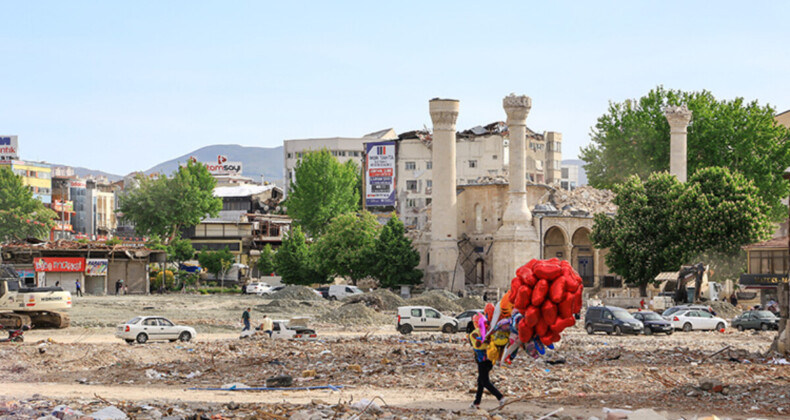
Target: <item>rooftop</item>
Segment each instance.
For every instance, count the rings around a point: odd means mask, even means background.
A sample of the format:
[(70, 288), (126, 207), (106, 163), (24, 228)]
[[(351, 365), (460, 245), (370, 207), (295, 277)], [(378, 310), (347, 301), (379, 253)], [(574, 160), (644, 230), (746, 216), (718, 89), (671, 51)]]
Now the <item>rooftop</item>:
[(757, 243), (744, 246), (743, 249), (747, 250), (772, 249), (788, 249), (788, 236), (782, 236), (784, 237), (773, 238), (769, 240), (762, 242)]

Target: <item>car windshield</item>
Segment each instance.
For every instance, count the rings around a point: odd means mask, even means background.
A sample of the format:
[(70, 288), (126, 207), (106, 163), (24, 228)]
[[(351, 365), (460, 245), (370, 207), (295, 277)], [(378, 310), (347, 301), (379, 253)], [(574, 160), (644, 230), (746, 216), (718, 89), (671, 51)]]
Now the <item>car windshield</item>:
[(662, 313), (663, 316), (667, 316), (672, 314), (680, 310), (682, 308), (677, 307), (673, 307), (668, 309)]
[(753, 313), (759, 318), (772, 318), (775, 316), (769, 311), (757, 311)]
[(612, 310), (612, 312), (617, 319), (623, 321), (632, 321), (636, 319), (631, 315), (631, 314), (624, 310)]
[(662, 320), (662, 318), (657, 314), (652, 312), (648, 312), (646, 313), (642, 313), (643, 318), (646, 320)]
[(140, 317), (136, 317), (126, 322), (126, 324), (135, 324), (140, 321)]

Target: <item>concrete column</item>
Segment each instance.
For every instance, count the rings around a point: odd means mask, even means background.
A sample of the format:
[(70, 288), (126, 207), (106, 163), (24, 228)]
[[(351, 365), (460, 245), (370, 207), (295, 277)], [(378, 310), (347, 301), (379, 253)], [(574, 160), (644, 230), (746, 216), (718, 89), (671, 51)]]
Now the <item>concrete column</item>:
[[(563, 259), (568, 261), (568, 262), (572, 264), (572, 254), (573, 246), (570, 244), (565, 244), (563, 251), (564, 255)], [(554, 256), (543, 256), (546, 258), (552, 257)]]
[(456, 121), (459, 111), (459, 101), (448, 99), (434, 99), (429, 102), (430, 113), (433, 124), (432, 153), (433, 175), (431, 225), (431, 240), (429, 254), (429, 264), (426, 270), (426, 284), (431, 287), (451, 288), (457, 290), (464, 288), (465, 279), (463, 274), (454, 276), (458, 262), (457, 229), (456, 168)]
[(494, 255), (494, 275), (492, 286), (507, 289), (516, 269), (530, 260), (540, 256), (540, 242), (535, 228), (531, 222), (532, 216), (527, 204), (526, 181), (526, 119), (531, 107), (531, 99), (527, 96), (516, 96), (512, 94), (503, 99), (503, 106), (506, 112), (510, 143), (509, 150), (509, 178), (510, 186), (507, 203), (502, 218), (502, 223), (494, 237), (493, 251)]
[(665, 108), (664, 112), (670, 127), (671, 138), (670, 141), (670, 174), (675, 175), (680, 182), (686, 182), (687, 178), (687, 127), (691, 119), (692, 113), (685, 104), (682, 106), (669, 106)]

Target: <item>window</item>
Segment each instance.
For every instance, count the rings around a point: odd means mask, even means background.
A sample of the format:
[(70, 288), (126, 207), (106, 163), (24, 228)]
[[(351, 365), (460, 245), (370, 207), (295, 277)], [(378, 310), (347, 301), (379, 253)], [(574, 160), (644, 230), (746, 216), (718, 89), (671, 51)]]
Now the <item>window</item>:
[(568, 168), (561, 168), (561, 176), (563, 179), (567, 179), (569, 176), (569, 172)]
[(477, 166), (477, 160), (469, 160), (468, 164), (469, 166), (469, 168), (476, 168)]
[(420, 317), (422, 316), (422, 312), (421, 309), (411, 309), (411, 316), (416, 317)]
[(414, 208), (412, 207), (416, 207), (416, 200), (414, 199), (407, 199), (407, 207)]
[(408, 170), (416, 170), (416, 162), (411, 161), (407, 161), (406, 163), (405, 161), (405, 169)]
[(161, 318), (163, 319), (159, 319), (159, 322), (161, 326), (173, 326), (173, 324), (168, 320)]
[(436, 311), (432, 309), (426, 309), (425, 311), (426, 317), (435, 319), (439, 319), (440, 318), (440, 314)]
[(290, 153), (287, 153), (287, 158), (290, 159), (292, 158), (292, 153), (288, 152)]
[(407, 180), (406, 183), (406, 189), (409, 191), (416, 192), (417, 190), (417, 181), (415, 180)]
[(426, 187), (428, 188), (432, 188), (432, 180), (428, 179), (430, 180), (426, 180)]
[(426, 169), (430, 170), (431, 168), (432, 170), (432, 161), (427, 161), (426, 164)]
[(749, 254), (749, 273), (754, 274), (784, 274), (788, 269), (788, 257), (786, 251), (751, 251)]
[(426, 206), (430, 205), (432, 203), (432, 199), (430, 198), (426, 198)]
[(497, 160), (498, 158), (498, 156), (497, 155), (493, 155), (492, 158), (493, 160)]

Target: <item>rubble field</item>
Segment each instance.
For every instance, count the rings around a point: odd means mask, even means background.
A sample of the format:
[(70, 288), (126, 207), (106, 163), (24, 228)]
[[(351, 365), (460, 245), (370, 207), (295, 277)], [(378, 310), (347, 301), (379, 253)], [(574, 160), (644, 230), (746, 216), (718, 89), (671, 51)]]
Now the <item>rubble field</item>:
[[(664, 418), (699, 418), (716, 413), (720, 418), (789, 418), (790, 368), (786, 361), (765, 355), (776, 332), (698, 332), (645, 336), (588, 335), (576, 327), (567, 329), (557, 348), (536, 361), (521, 353), (509, 367), (495, 367), (491, 379), (511, 402), (499, 411), (492, 396), (484, 395), (481, 411), (468, 409), (475, 389), (476, 367), (464, 334), (418, 333), (405, 336), (396, 333), (392, 313), (365, 306), (365, 300), (349, 303), (314, 300), (264, 299), (254, 296), (215, 296), (168, 295), (77, 298), (71, 314), (75, 327), (66, 330), (30, 331), (23, 344), (0, 343), (0, 417), (7, 418), (125, 418), (215, 419), (244, 418), (293, 419), (353, 418), (502, 418), (535, 419), (562, 408), (548, 419), (606, 419), (605, 409), (639, 410), (652, 409)], [(114, 325), (142, 312), (167, 316), (198, 328), (199, 338), (191, 342), (150, 342), (144, 345), (129, 345), (112, 336)], [(310, 314), (319, 336), (319, 341), (280, 341), (259, 336), (238, 339), (240, 313), (248, 306), (253, 306), (253, 321), (264, 312), (276, 317)], [(280, 386), (284, 380), (289, 388), (317, 387), (309, 390), (241, 390), (247, 387)], [(357, 314), (374, 320), (345, 327), (344, 320)], [(82, 340), (87, 336), (103, 336), (107, 340)]]

